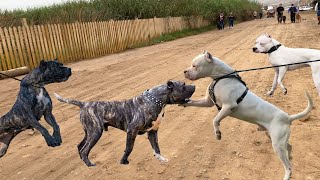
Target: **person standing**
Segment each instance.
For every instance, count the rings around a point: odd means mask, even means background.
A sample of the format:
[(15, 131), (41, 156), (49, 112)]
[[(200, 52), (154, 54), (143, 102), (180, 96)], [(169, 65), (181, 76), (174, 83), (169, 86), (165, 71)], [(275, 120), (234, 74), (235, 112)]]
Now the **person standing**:
[(318, 1), (315, 6), (315, 10), (317, 14), (318, 21), (318, 25), (320, 25), (320, 0), (318, 0)]
[(256, 19), (257, 15), (257, 11), (254, 11), (253, 14), (254, 19)]
[(282, 6), (281, 2), (279, 5), (279, 8), (278, 6), (276, 10), (277, 12), (277, 17), (278, 23), (281, 23), (282, 21), (284, 9)]
[(219, 19), (219, 23), (220, 29), (218, 30), (222, 29), (220, 30), (224, 29), (224, 17), (223, 12), (220, 12)]
[(291, 6), (288, 10), (288, 11), (290, 14), (291, 19), (291, 23), (295, 23), (295, 20), (297, 9), (294, 5), (295, 4), (291, 4)]
[(259, 16), (261, 20), (263, 16), (263, 11), (262, 10), (259, 12)]
[(234, 19), (235, 19), (232, 12), (231, 11), (229, 17), (228, 15), (229, 25), (229, 29), (232, 28), (233, 28), (234, 24)]

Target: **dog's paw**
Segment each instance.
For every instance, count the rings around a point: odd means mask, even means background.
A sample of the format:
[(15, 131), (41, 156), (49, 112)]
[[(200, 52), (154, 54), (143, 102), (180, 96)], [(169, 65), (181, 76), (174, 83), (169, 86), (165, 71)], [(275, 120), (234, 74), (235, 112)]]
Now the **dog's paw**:
[(283, 93), (285, 96), (287, 93), (287, 89), (285, 87), (285, 91), (284, 89)]
[(48, 146), (53, 147), (58, 146), (61, 144), (59, 143), (51, 136), (46, 136), (48, 137), (45, 137), (46, 142)]
[(169, 161), (168, 159), (164, 157), (160, 154), (155, 154), (156, 160), (157, 158), (160, 162), (165, 163)]
[(268, 96), (272, 96), (273, 95), (273, 91), (269, 91), (265, 94)]
[(124, 165), (129, 164), (129, 161), (126, 159), (121, 159), (120, 164), (126, 164)]
[(216, 137), (216, 139), (219, 140), (221, 140), (221, 131), (216, 131), (216, 135), (215, 133)]
[(61, 145), (62, 141), (62, 139), (60, 133), (53, 133), (53, 137), (57, 144), (60, 145)]

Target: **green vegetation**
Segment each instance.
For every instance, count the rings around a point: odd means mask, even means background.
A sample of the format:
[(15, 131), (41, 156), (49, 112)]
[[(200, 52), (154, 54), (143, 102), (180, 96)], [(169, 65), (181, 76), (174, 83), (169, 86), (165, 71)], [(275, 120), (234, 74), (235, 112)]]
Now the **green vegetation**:
[(78, 1), (70, 1), (62, 4), (39, 8), (29, 9), (26, 11), (21, 10), (9, 11), (4, 11), (0, 12), (0, 27), (21, 25), (21, 18), (27, 18), (28, 23), (33, 25), (51, 23), (68, 23), (77, 22), (100, 21), (105, 21), (110, 19), (119, 20), (123, 19), (146, 18), (174, 16), (202, 16), (211, 20), (215, 20), (221, 10), (226, 15), (232, 12), (236, 17), (238, 21), (241, 21), (249, 19), (255, 9), (257, 12), (260, 8), (260, 4), (251, 0), (92, 0), (88, 1), (80, 0)]
[(162, 35), (160, 37), (153, 39), (152, 39), (146, 44), (141, 45), (141, 46), (152, 45), (157, 44), (162, 42), (171, 41), (180, 38), (194, 35), (199, 34), (203, 32), (209, 31), (216, 28), (214, 27), (216, 26), (210, 25), (209, 26), (195, 29), (186, 29), (184, 30), (171, 33)]

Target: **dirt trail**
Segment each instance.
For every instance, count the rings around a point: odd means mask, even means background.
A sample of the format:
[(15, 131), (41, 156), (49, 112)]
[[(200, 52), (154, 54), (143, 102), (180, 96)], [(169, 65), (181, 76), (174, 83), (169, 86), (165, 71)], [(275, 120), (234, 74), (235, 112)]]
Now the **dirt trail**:
[[(222, 140), (217, 142), (213, 135), (212, 119), (218, 111), (214, 108), (184, 108), (176, 106), (168, 106), (166, 110), (165, 119), (161, 125), (159, 132), (159, 142), (162, 154), (171, 161), (163, 165), (154, 158), (146, 134), (137, 138), (134, 149), (129, 158), (130, 164), (126, 166), (119, 164), (125, 145), (126, 133), (112, 128), (103, 134), (96, 146), (92, 150), (90, 158), (98, 166), (88, 169), (79, 157), (76, 146), (81, 140), (84, 134), (79, 121), (78, 108), (73, 106), (60, 103), (53, 99), (54, 114), (61, 128), (63, 143), (60, 147), (51, 148), (46, 145), (42, 136), (37, 132), (30, 134), (31, 130), (27, 130), (14, 139), (6, 155), (0, 159), (0, 179), (236, 179), (282, 179), (284, 172), (282, 165), (274, 153), (270, 142), (263, 132), (256, 131), (256, 126), (229, 117), (221, 122)], [(171, 79), (182, 80), (197, 86), (194, 98), (204, 97), (206, 87), (210, 84), (210, 79), (203, 79), (196, 82), (187, 81), (183, 75), (183, 70), (189, 66), (193, 58), (204, 50), (207, 50), (238, 70), (269, 65), (266, 55), (252, 53), (252, 47), (256, 38), (263, 33), (267, 33), (288, 47), (300, 47), (320, 49), (320, 30), (316, 23), (315, 14), (311, 15), (302, 15), (303, 22), (294, 24), (277, 25), (275, 19), (268, 19), (258, 20), (237, 24), (234, 29), (226, 29), (222, 31), (212, 31), (198, 35), (156, 45), (127, 51), (69, 65), (73, 70), (73, 76), (65, 83), (48, 85), (47, 89), (53, 98), (53, 92), (58, 92), (62, 97), (74, 98), (85, 101), (94, 100), (116, 100), (127, 99), (139, 94), (149, 88)], [(290, 114), (302, 111), (306, 106), (305, 89), (310, 92), (315, 102), (315, 106), (308, 121), (304, 122), (294, 121), (291, 130), (290, 144), (292, 145), (291, 160), (293, 167), (292, 179), (320, 179), (320, 102), (312, 81), (310, 69), (306, 68), (287, 73), (284, 82), (288, 89), (288, 95), (283, 95), (279, 87), (272, 97), (265, 96), (271, 85), (273, 78), (273, 69), (268, 70), (240, 73), (251, 91), (281, 108)], [(17, 82), (10, 79), (0, 80), (0, 114), (2, 115), (10, 109), (15, 101), (19, 86)], [(47, 127), (47, 123), (40, 121)]]

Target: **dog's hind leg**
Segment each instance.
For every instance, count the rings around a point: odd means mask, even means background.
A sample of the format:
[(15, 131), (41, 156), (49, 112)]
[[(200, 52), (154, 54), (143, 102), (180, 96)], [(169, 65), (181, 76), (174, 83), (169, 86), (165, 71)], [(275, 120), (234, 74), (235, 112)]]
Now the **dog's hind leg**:
[(85, 133), (85, 135), (83, 139), (77, 146), (80, 157), (82, 159), (80, 151), (83, 147), (84, 146), (86, 141), (87, 141), (87, 133), (86, 129), (84, 129)]
[(289, 125), (283, 125), (286, 127), (277, 127), (277, 125), (275, 125), (275, 127), (269, 131), (272, 141), (272, 145), (275, 151), (279, 158), (282, 162), (285, 169), (285, 175), (283, 179), (285, 180), (289, 180), (290, 178), (292, 168), (291, 164), (289, 160), (288, 149), (287, 150), (288, 145), (288, 141), (290, 134), (290, 129)]
[(83, 160), (88, 167), (92, 166), (96, 165), (91, 163), (88, 157), (91, 150), (100, 138), (103, 132), (103, 127), (102, 120), (98, 119), (96, 115), (94, 114), (92, 108), (87, 111), (85, 110), (80, 112), (80, 119), (83, 126), (85, 132), (85, 136), (83, 140), (79, 143), (78, 148), (81, 159)]
[(320, 66), (317, 66), (313, 65), (315, 66), (311, 66), (312, 72), (312, 76), (316, 89), (317, 87), (318, 94), (320, 97), (320, 69), (319, 71)]
[(5, 155), (10, 144), (10, 143), (15, 136), (21, 132), (21, 131), (14, 132), (12, 131), (8, 131), (0, 130), (0, 158), (4, 156)]
[(103, 130), (104, 129), (100, 128), (95, 127), (95, 128), (89, 130), (86, 135), (82, 142), (79, 144), (78, 148), (82, 146), (82, 147), (79, 152), (81, 158), (85, 163), (88, 167), (93, 166), (95, 166), (95, 164), (92, 164), (89, 159), (88, 157), (90, 152), (93, 147), (97, 142), (100, 138), (102, 134)]
[(237, 104), (232, 105), (226, 104), (224, 105), (223, 103), (222, 108), (218, 114), (216, 116), (213, 121), (214, 128), (216, 139), (219, 140), (221, 139), (221, 132), (219, 128), (221, 120), (222, 120), (226, 117), (232, 112), (231, 110), (232, 108), (237, 106)]

